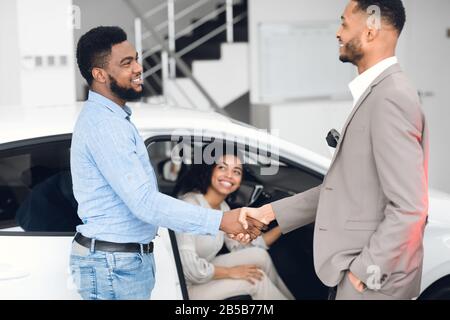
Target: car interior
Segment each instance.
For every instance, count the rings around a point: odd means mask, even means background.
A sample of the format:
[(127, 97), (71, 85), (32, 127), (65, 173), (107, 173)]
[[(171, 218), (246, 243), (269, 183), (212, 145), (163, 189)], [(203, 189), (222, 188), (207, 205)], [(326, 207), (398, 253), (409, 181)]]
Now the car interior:
[[(319, 174), (313, 172), (307, 168), (301, 167), (286, 160), (275, 159), (275, 155), (271, 157), (264, 155), (258, 154), (258, 150), (252, 150), (247, 146), (238, 146), (245, 155), (244, 170), (244, 178), (240, 188), (226, 201), (232, 209), (245, 206), (256, 207), (299, 193), (319, 185), (322, 181), (323, 177)], [(269, 252), (278, 272), (296, 299), (327, 299), (328, 293), (328, 288), (322, 284), (315, 274), (313, 263), (313, 236), (314, 224), (303, 227), (284, 235), (270, 247)], [(178, 180), (187, 171), (194, 161), (194, 154), (203, 148), (205, 144), (212, 143), (211, 139), (196, 141), (182, 145), (176, 141), (152, 139), (146, 142), (153, 166), (156, 172), (160, 191), (171, 196), (176, 196), (174, 191)], [(261, 174), (263, 168), (275, 164), (279, 167), (276, 174), (270, 175)], [(249, 295), (244, 297), (230, 297), (230, 299), (248, 299)], [(229, 252), (224, 245), (219, 254)], [(277, 225), (276, 220), (268, 228), (272, 228)], [(172, 153), (177, 149), (178, 155)], [(183, 284), (185, 279), (180, 279)]]
[(0, 186), (2, 190), (0, 198), (0, 224), (2, 228), (9, 227), (19, 227), (24, 231), (47, 232), (74, 232), (76, 225), (82, 223), (77, 214), (77, 204), (72, 192), (72, 182), (70, 174), (70, 140), (51, 143), (45, 143), (31, 147), (18, 148), (1, 157), (0, 162)]

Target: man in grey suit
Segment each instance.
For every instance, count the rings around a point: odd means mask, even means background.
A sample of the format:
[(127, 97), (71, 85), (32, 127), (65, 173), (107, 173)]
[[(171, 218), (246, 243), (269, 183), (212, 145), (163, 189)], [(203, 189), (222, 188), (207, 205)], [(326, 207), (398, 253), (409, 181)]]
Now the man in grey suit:
[(324, 284), (330, 287), (337, 287), (336, 299), (410, 299), (419, 296), (423, 259), (423, 236), (428, 210), (428, 148), (427, 127), (416, 90), (411, 85), (399, 65), (395, 56), (396, 45), (405, 22), (405, 11), (401, 0), (350, 0), (342, 17), (342, 24), (337, 33), (340, 46), (340, 61), (353, 63), (358, 68), (359, 76), (349, 85), (354, 99), (354, 108), (345, 124), (329, 170), (321, 185), (305, 192), (258, 208), (247, 208), (241, 212), (241, 219), (250, 216), (258, 219), (267, 224), (276, 218), (284, 233), (288, 232), (315, 221), (314, 246), (314, 262), (316, 273)]

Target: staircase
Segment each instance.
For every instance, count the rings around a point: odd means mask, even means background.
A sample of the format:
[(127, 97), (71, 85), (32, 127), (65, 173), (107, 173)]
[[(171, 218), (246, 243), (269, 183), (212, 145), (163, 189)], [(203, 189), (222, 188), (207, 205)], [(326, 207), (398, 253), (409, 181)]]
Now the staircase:
[[(248, 45), (245, 43), (235, 43), (231, 44), (223, 43), (217, 43), (220, 58), (216, 59), (212, 59), (192, 60), (191, 64), (193, 75), (213, 98), (220, 108), (225, 108), (235, 100), (244, 95), (249, 91), (248, 71)], [(167, 89), (176, 104), (190, 106), (198, 109), (207, 110), (211, 108), (211, 105), (189, 78), (177, 76), (177, 79), (169, 80)], [(186, 92), (190, 95), (188, 97), (184, 96)]]
[[(249, 101), (247, 104), (249, 87), (248, 36), (247, 0), (234, 1), (232, 5), (224, 0), (222, 3), (217, 3), (214, 11), (199, 17), (195, 10), (189, 13), (190, 17), (190, 25), (183, 30), (175, 30), (170, 40), (170, 29), (159, 33), (161, 39), (166, 45), (165, 49), (159, 42), (152, 47), (144, 45), (148, 42), (142, 41), (142, 51), (144, 71), (144, 95), (149, 102), (161, 100), (170, 105), (205, 110), (218, 109), (227, 110), (229, 105), (231, 111), (236, 109), (236, 101), (248, 110)], [(165, 51), (170, 45), (171, 40), (175, 48), (170, 56), (177, 55), (189, 68), (191, 75), (187, 75), (177, 62), (175, 70), (170, 70), (171, 65), (164, 56)], [(246, 111), (237, 113), (239, 120), (246, 120)], [(174, 10), (174, 25), (176, 25), (177, 13), (180, 17), (184, 12), (178, 13)], [(230, 26), (231, 16), (233, 21), (232, 28), (232, 37), (230, 37), (230, 28), (226, 28)], [(200, 7), (202, 0), (194, 1), (194, 6)], [(152, 26), (142, 21), (142, 29)], [(170, 15), (167, 24), (170, 25)], [(145, 19), (143, 14), (140, 19)], [(168, 7), (162, 10), (170, 10)]]

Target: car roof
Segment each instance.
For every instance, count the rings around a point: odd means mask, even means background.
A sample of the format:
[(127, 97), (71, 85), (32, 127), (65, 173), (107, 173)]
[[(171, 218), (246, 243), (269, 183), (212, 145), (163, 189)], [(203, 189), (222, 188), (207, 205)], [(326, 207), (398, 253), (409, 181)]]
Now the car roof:
[[(77, 118), (83, 106), (83, 101), (69, 105), (47, 106), (35, 106), (31, 107), (17, 106), (10, 107), (4, 106), (0, 106), (0, 128), (2, 128), (0, 135), (0, 143), (3, 143), (52, 135), (72, 133)], [(217, 113), (183, 108), (169, 107), (162, 105), (152, 105), (144, 103), (130, 103), (133, 113), (132, 119), (137, 126), (149, 129), (157, 129), (163, 127), (179, 127), (184, 124), (191, 128), (192, 123), (201, 123), (206, 124), (212, 121), (226, 122), (231, 123), (231, 120)]]
[[(170, 132), (174, 130), (199, 130), (203, 133), (208, 132), (220, 132), (268, 143), (288, 152), (293, 160), (308, 159), (306, 165), (311, 165), (315, 169), (323, 173), (329, 165), (329, 159), (273, 135), (265, 130), (261, 130), (244, 123), (235, 120), (213, 111), (206, 111), (162, 105), (156, 105), (139, 102), (128, 104), (133, 111), (132, 120), (141, 133)], [(12, 107), (0, 106), (0, 123), (0, 145), (5, 143), (42, 137), (72, 133), (77, 118), (83, 106), (83, 102), (79, 102), (69, 105), (24, 107)]]

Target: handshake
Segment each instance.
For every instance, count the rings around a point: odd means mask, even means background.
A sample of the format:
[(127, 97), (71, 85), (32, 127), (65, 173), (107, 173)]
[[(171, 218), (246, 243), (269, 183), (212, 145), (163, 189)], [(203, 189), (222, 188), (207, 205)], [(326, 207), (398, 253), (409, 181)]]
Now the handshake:
[(220, 226), (220, 230), (224, 231), (231, 238), (245, 244), (253, 240), (259, 236), (261, 232), (267, 230), (268, 224), (275, 219), (275, 215), (270, 204), (257, 208), (252, 208), (244, 207), (224, 212)]

